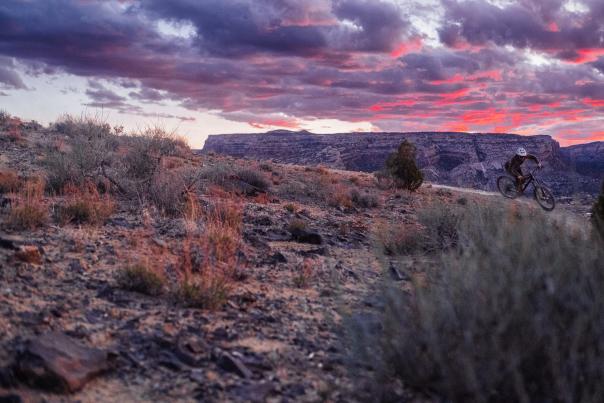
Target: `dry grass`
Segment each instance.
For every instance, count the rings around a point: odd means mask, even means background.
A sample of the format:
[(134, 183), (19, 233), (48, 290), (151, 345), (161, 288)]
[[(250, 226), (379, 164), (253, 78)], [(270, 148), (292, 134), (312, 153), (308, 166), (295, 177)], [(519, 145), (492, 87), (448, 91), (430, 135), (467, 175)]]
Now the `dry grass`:
[(295, 287), (300, 288), (305, 288), (309, 286), (311, 281), (315, 274), (315, 267), (316, 262), (312, 259), (306, 258), (296, 267), (296, 271), (293, 278), (293, 283)]
[(22, 188), (17, 194), (13, 194), (9, 197), (11, 200), (11, 207), (8, 219), (9, 225), (17, 229), (34, 229), (44, 225), (48, 220), (48, 209), (44, 201), (44, 190), (45, 184), (43, 179), (39, 178), (30, 178), (24, 183)]
[(183, 243), (183, 249), (180, 264), (181, 279), (176, 291), (176, 297), (183, 305), (207, 309), (216, 309), (225, 303), (232, 289), (232, 284), (238, 275), (238, 271), (241, 265), (238, 253), (242, 246), (241, 231), (243, 215), (241, 203), (235, 199), (216, 199), (206, 210), (202, 215), (203, 229), (201, 233), (196, 234), (190, 233)]
[(165, 284), (165, 278), (161, 275), (159, 271), (147, 265), (141, 263), (127, 267), (118, 272), (117, 277), (117, 283), (120, 288), (131, 291), (153, 296), (159, 295), (163, 292)]
[(354, 205), (351, 197), (350, 190), (348, 187), (342, 184), (336, 184), (328, 187), (326, 194), (326, 201), (330, 206), (342, 209), (351, 209)]
[(290, 233), (301, 232), (299, 231), (304, 231), (308, 228), (306, 222), (300, 219), (295, 218), (290, 221), (290, 222), (287, 229)]
[(115, 211), (116, 204), (109, 194), (100, 194), (95, 185), (88, 183), (82, 187), (78, 187), (74, 185), (68, 185), (64, 188), (65, 202), (57, 208), (57, 221), (63, 225), (70, 223), (79, 224), (100, 225), (104, 224), (107, 220)]
[(21, 181), (18, 176), (16, 172), (11, 170), (2, 170), (0, 173), (0, 194), (5, 193), (12, 193), (17, 192), (21, 184)]

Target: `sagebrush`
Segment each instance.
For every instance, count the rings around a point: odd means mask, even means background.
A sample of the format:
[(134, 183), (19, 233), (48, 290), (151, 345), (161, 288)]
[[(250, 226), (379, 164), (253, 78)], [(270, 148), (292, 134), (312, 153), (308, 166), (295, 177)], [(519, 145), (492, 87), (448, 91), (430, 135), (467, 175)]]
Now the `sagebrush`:
[(424, 276), (415, 280), (411, 293), (389, 286), (376, 295), (384, 309), (372, 316), (374, 321), (363, 319), (351, 320), (350, 332), (354, 362), (368, 364), (375, 375), (370, 389), (374, 399), (387, 400), (393, 385), (401, 384), (454, 401), (598, 402), (604, 394), (604, 365), (602, 359), (604, 352), (604, 290), (604, 245), (588, 231), (573, 224), (556, 221), (538, 212), (509, 209), (472, 206), (456, 222), (457, 241), (436, 260), (419, 266)]

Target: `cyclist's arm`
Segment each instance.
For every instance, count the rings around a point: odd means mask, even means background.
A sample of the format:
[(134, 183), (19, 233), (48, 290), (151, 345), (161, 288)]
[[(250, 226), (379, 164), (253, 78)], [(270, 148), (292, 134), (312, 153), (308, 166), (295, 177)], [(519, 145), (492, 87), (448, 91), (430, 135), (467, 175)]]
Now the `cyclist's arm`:
[(542, 165), (536, 156), (532, 155), (527, 155), (527, 159), (529, 159), (535, 162), (541, 169)]

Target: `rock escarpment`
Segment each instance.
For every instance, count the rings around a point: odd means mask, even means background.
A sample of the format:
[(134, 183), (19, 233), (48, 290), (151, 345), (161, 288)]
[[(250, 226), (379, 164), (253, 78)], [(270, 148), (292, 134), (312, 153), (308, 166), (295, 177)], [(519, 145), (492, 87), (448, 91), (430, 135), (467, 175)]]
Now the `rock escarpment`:
[[(231, 134), (210, 136), (206, 142), (203, 152), (212, 152), (254, 159), (270, 159), (280, 162), (308, 165), (322, 164), (334, 168), (371, 172), (381, 169), (387, 156), (406, 138), (416, 145), (418, 162), (427, 179), (439, 183), (484, 189), (494, 189), (496, 177), (501, 174), (504, 162), (511, 157), (517, 148), (522, 146), (541, 159), (546, 167), (542, 175), (555, 190), (563, 194), (569, 194), (579, 191), (597, 191), (597, 175), (588, 177), (572, 171), (567, 152), (563, 152), (558, 143), (549, 136), (524, 136), (509, 134), (477, 134), (450, 132), (384, 133), (318, 134), (280, 130), (263, 134)], [(581, 163), (589, 160), (589, 152), (579, 148), (572, 152)], [(596, 163), (592, 167), (596, 172), (601, 169)]]
[(563, 148), (561, 149), (563, 158), (568, 165), (576, 170), (579, 174), (592, 176), (600, 179), (604, 173), (604, 141), (599, 141), (585, 144), (581, 144)]

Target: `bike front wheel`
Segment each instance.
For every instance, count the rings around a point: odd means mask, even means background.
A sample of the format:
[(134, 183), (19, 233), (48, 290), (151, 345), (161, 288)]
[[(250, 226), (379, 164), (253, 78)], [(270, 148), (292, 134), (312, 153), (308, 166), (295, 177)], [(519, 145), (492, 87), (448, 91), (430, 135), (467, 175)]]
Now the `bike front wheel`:
[(497, 186), (500, 192), (504, 197), (512, 199), (516, 198), (519, 195), (516, 189), (516, 185), (514, 179), (508, 176), (500, 176), (497, 180)]
[(547, 211), (552, 211), (555, 207), (555, 199), (552, 192), (548, 189), (544, 187), (540, 186), (536, 186), (534, 189), (534, 195), (536, 200), (541, 207), (542, 208)]

